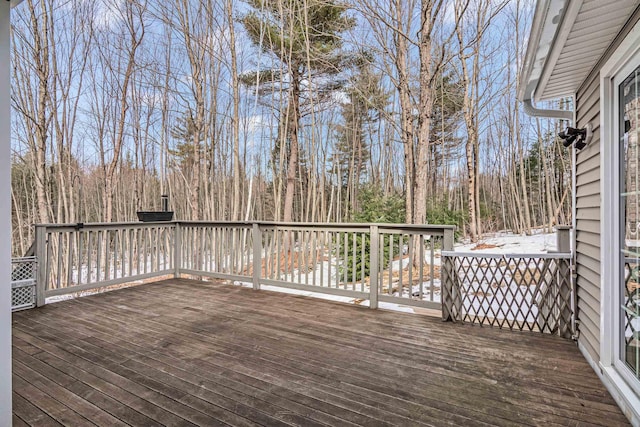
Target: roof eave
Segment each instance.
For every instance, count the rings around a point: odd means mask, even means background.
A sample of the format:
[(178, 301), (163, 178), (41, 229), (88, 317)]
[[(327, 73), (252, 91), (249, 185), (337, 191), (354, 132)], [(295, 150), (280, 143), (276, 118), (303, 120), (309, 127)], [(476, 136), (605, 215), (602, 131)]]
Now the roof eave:
[(532, 99), (535, 92), (541, 93), (538, 89), (539, 83), (544, 76), (544, 71), (549, 72), (550, 68), (547, 65), (547, 60), (552, 52), (558, 33), (558, 29), (562, 26), (566, 13), (566, 9), (575, 9), (568, 0), (539, 0), (536, 4), (530, 35), (521, 75), (518, 83), (517, 98), (521, 101)]

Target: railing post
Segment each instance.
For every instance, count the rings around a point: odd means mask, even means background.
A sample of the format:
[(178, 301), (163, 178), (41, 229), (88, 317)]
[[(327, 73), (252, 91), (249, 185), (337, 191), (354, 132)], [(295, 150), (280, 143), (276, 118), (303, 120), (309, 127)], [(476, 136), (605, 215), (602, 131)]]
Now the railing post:
[(262, 233), (260, 227), (258, 223), (254, 223), (253, 226), (252, 236), (253, 242), (253, 258), (252, 263), (253, 267), (252, 276), (253, 290), (260, 290), (260, 286), (262, 263)]
[(181, 264), (181, 246), (182, 248), (181, 239), (181, 227), (179, 222), (175, 222), (174, 239), (174, 278), (180, 278)]
[(443, 247), (443, 251), (453, 251), (454, 247), (454, 229), (448, 228), (444, 230)]
[[(558, 331), (560, 335), (565, 338), (571, 338), (575, 332), (574, 305), (575, 292), (574, 287), (574, 279), (572, 273), (571, 262), (571, 258), (565, 259), (558, 259), (557, 291), (556, 300), (558, 304), (557, 310), (558, 312)], [(571, 253), (571, 226), (556, 226), (557, 252), (562, 253)]]
[(46, 281), (48, 264), (46, 259), (47, 249), (46, 232), (47, 234), (46, 226), (42, 225), (35, 225), (35, 232), (36, 233), (35, 240), (36, 248), (35, 252), (37, 261), (36, 298), (36, 307), (44, 306), (45, 304)]
[[(454, 321), (453, 311), (454, 301), (454, 289), (453, 280), (455, 272), (454, 269), (454, 265), (455, 261), (453, 257), (442, 256), (441, 259), (442, 263), (441, 274), (441, 295), (442, 317), (442, 321)], [(451, 251), (453, 250), (454, 236), (454, 229), (444, 229), (442, 252)]]
[(370, 293), (369, 297), (370, 303), (370, 308), (374, 309), (378, 308), (379, 273), (380, 245), (380, 240), (379, 227), (373, 224), (370, 228), (370, 251), (369, 255), (370, 259), (369, 265), (370, 285)]
[(559, 312), (559, 334), (564, 338), (571, 339), (575, 333), (574, 328), (575, 323), (574, 320), (575, 313), (573, 312), (572, 301), (573, 288), (572, 284), (573, 280), (570, 263), (572, 261), (568, 258), (558, 259), (559, 268), (558, 275), (558, 296), (557, 300), (559, 304), (558, 310)]
[(449, 265), (453, 258), (443, 255), (441, 257), (441, 296), (442, 318), (443, 321), (453, 321), (451, 311), (452, 313), (452, 307), (451, 288), (452, 290), (451, 282), (449, 278), (449, 271), (450, 265)]
[(556, 226), (557, 250), (557, 252), (562, 253), (571, 253), (571, 232), (572, 226)]

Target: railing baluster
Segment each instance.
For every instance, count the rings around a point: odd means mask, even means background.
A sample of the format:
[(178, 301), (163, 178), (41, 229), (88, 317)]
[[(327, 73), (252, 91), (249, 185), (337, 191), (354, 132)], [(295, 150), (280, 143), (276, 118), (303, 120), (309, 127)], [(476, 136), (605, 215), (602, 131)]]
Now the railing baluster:
[(411, 299), (413, 298), (413, 278), (414, 258), (415, 254), (414, 253), (414, 235), (410, 234), (408, 237), (408, 249), (409, 253), (408, 274), (408, 298)]
[(388, 292), (389, 296), (392, 296), (393, 294), (392, 284), (393, 280), (392, 281), (393, 275), (393, 266), (394, 252), (393, 247), (394, 241), (394, 237), (393, 233), (388, 235), (389, 239), (389, 256), (388, 261), (389, 265), (388, 286)]
[[(321, 232), (321, 231), (316, 234), (317, 240), (316, 244), (317, 254), (315, 255), (319, 256), (320, 263), (319, 278), (321, 287), (325, 286), (324, 279), (324, 269), (325, 247), (327, 239), (327, 232)], [(319, 244), (319, 249), (318, 247)]]
[[(418, 299), (422, 301), (424, 298), (423, 294), (424, 282), (425, 284), (424, 275), (424, 269), (425, 259), (424, 248), (425, 242), (424, 235), (420, 234), (418, 238), (419, 240), (419, 256), (420, 260), (419, 267), (419, 282)], [(433, 289), (433, 275), (430, 278), (430, 288)], [(433, 301), (432, 297), (429, 301)], [(430, 263), (433, 265), (433, 262)]]
[(92, 233), (90, 229), (87, 233), (87, 283), (92, 283), (92, 255), (91, 257), (92, 251)]
[(82, 278), (83, 252), (82, 237), (84, 233), (80, 230), (79, 229), (76, 233), (78, 242), (77, 247), (78, 245), (77, 264), (78, 264), (77, 269), (77, 282), (76, 282), (78, 285), (82, 283)]
[[(365, 292), (365, 275), (366, 273), (365, 266), (366, 248), (365, 250), (366, 242), (366, 236), (364, 233), (360, 233), (360, 258), (361, 262), (360, 281), (360, 291)], [(371, 276), (371, 271), (370, 274)]]
[(160, 252), (160, 227), (154, 227), (154, 240), (155, 254), (154, 252), (155, 259), (155, 263), (154, 263), (156, 271), (160, 269), (160, 260), (159, 256)]
[(214, 256), (214, 266), (213, 271), (218, 272), (220, 271), (219, 267), (220, 263), (220, 253), (219, 249), (220, 231), (219, 227), (214, 227), (214, 240), (213, 244)]
[(46, 292), (48, 286), (47, 277), (47, 272), (50, 268), (50, 264), (46, 258), (47, 250), (47, 231), (46, 226), (38, 225), (35, 229), (36, 245), (35, 249), (38, 262), (36, 284), (36, 306), (42, 306), (45, 304)]
[(63, 264), (63, 233), (58, 231), (58, 246), (56, 250), (57, 254), (57, 270), (55, 275), (56, 277), (56, 290), (62, 286), (61, 280), (62, 276)]
[(403, 297), (404, 291), (403, 275), (404, 267), (404, 234), (401, 234), (398, 236), (399, 240), (399, 247), (398, 251), (399, 261), (399, 274), (398, 295), (399, 297)]
[(205, 227), (204, 231), (205, 237), (205, 254), (202, 255), (205, 256), (205, 265), (206, 271), (212, 272), (213, 270), (212, 245), (213, 237), (213, 229), (210, 227)]
[(262, 233), (260, 228), (258, 224), (254, 223), (252, 227), (252, 234), (253, 252), (252, 261), (253, 269), (252, 273), (253, 287), (256, 291), (260, 289), (260, 284), (262, 265), (261, 267), (262, 251)]
[[(386, 291), (384, 278), (386, 269), (385, 260), (385, 252), (387, 247), (384, 232), (380, 231), (380, 227), (379, 226), (378, 231), (379, 240), (378, 245), (378, 294), (381, 295), (385, 294)], [(369, 245), (373, 245), (372, 241)]]
[(205, 270), (206, 266), (204, 260), (205, 241), (204, 236), (204, 232), (205, 228), (201, 226), (197, 228), (200, 231), (196, 234), (198, 234), (199, 245), (197, 246), (201, 249), (197, 255), (198, 259), (197, 268), (199, 270)]
[[(435, 254), (434, 235), (431, 235), (429, 243), (430, 263), (429, 267), (430, 271), (430, 278), (429, 295), (430, 301), (434, 301), (434, 289), (435, 267)], [(441, 260), (441, 276), (443, 267), (442, 262), (442, 257)], [(441, 284), (441, 296), (442, 294), (442, 282)]]
[(134, 255), (136, 230), (132, 229), (127, 231), (128, 245), (128, 267), (129, 265), (128, 274), (133, 277)]
[(46, 232), (45, 235), (46, 251), (45, 256), (44, 267), (43, 267), (46, 272), (44, 279), (44, 283), (45, 289), (51, 286), (50, 282), (51, 278), (50, 276), (51, 274), (50, 268), (51, 264), (52, 252), (52, 246), (50, 243), (52, 240), (52, 233)]
[(122, 229), (120, 233), (120, 270), (123, 278), (131, 275), (127, 272), (128, 254), (128, 248), (127, 244), (128, 236), (128, 229)]
[(357, 233), (353, 232), (352, 235), (352, 275), (351, 279), (352, 281), (352, 289), (355, 290), (356, 282), (356, 271), (357, 273), (356, 263)]
[(381, 250), (379, 230), (378, 226), (372, 225), (369, 232), (370, 238), (370, 290), (369, 294), (370, 304), (370, 308), (377, 309), (378, 307), (379, 279), (380, 275), (379, 274), (380, 269), (378, 263), (380, 258), (379, 253)]
[[(308, 286), (308, 261), (307, 250), (308, 252), (307, 243), (307, 231), (302, 231), (298, 234), (301, 235), (301, 240), (298, 259), (298, 264), (299, 278), (300, 274), (304, 274), (304, 283)], [(299, 280), (299, 283), (302, 283), (302, 280)]]
[(344, 232), (342, 234), (342, 256), (341, 263), (343, 272), (342, 277), (343, 290), (347, 288), (348, 274), (348, 233)]
[(149, 238), (149, 229), (144, 227), (143, 232), (143, 272), (145, 275), (148, 271), (149, 261), (150, 259), (149, 254), (150, 256), (149, 245), (150, 245)]
[(297, 267), (298, 273), (298, 283), (302, 283), (301, 269), (302, 265), (302, 249), (301, 245), (303, 244), (303, 239), (300, 231), (294, 232), (294, 236), (296, 236), (292, 250), (294, 251), (291, 255), (291, 273), (293, 276), (293, 272), (296, 266)]
[[(316, 273), (318, 266), (317, 239), (317, 231), (310, 231), (311, 246), (312, 256), (313, 257), (311, 262), (312, 266), (312, 284), (317, 286), (317, 275)], [(322, 286), (322, 283), (319, 284)]]
[(66, 287), (72, 286), (73, 262), (73, 257), (74, 251), (73, 251), (75, 239), (73, 237), (73, 233), (69, 231), (68, 235), (69, 247), (69, 251), (67, 259), (67, 280)]
[[(333, 287), (332, 274), (331, 272), (332, 268), (332, 260), (334, 259), (333, 254), (333, 250), (332, 245), (333, 237), (335, 233), (329, 232), (328, 233), (329, 236), (328, 241), (328, 287)], [(337, 285), (338, 277), (338, 273), (336, 273), (336, 288), (338, 287)], [(336, 265), (336, 269), (337, 271), (337, 267)]]

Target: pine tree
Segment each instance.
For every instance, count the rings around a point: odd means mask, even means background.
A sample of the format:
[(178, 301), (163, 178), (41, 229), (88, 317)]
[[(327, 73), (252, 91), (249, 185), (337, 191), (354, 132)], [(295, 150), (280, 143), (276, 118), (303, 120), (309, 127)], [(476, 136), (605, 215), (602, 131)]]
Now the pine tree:
[(369, 145), (367, 141), (368, 125), (378, 120), (381, 114), (389, 103), (389, 95), (382, 87), (382, 76), (372, 70), (372, 56), (363, 51), (355, 62), (357, 72), (352, 76), (344, 91), (348, 100), (342, 105), (342, 116), (345, 123), (338, 127), (339, 137), (335, 149), (334, 162), (339, 163), (331, 169), (338, 171), (340, 183), (346, 191), (346, 210), (352, 218), (358, 211), (359, 189), (362, 184), (361, 181), (371, 154)]
[(341, 33), (355, 26), (355, 20), (347, 16), (347, 7), (341, 3), (329, 0), (294, 0), (287, 2), (272, 0), (248, 0), (249, 4), (254, 10), (243, 17), (242, 22), (252, 42), (270, 56), (279, 67), (258, 70), (241, 76), (241, 80), (245, 85), (257, 86), (259, 95), (272, 96), (278, 93), (286, 93), (286, 108), (281, 112), (279, 149), (286, 149), (282, 156), (286, 158), (286, 183), (283, 218), (286, 223), (293, 219), (293, 206), (300, 150), (298, 140), (303, 101), (308, 100), (313, 96), (326, 96), (342, 84), (338, 78), (328, 78), (337, 76), (348, 62), (348, 57), (342, 48)]
[[(194, 144), (193, 142), (197, 129), (193, 119), (190, 113), (185, 113), (183, 117), (179, 117), (176, 121), (177, 122), (172, 128), (170, 132), (172, 137), (177, 141), (175, 148), (168, 151), (177, 158), (182, 169), (187, 171), (193, 169), (195, 166), (196, 159), (203, 159), (206, 147), (202, 142), (202, 135), (198, 144)], [(195, 150), (200, 150), (200, 155), (196, 156)]]

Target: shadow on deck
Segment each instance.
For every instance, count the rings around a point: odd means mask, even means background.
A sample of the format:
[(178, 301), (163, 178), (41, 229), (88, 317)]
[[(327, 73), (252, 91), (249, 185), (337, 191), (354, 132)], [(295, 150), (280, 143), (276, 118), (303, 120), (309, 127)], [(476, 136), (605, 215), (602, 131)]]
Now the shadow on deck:
[(53, 304), (13, 314), (14, 425), (215, 425), (465, 425), (629, 425), (626, 419), (572, 341), (548, 335), (514, 332), (448, 323), (425, 316), (375, 310), (312, 298), (183, 279), (173, 279)]

